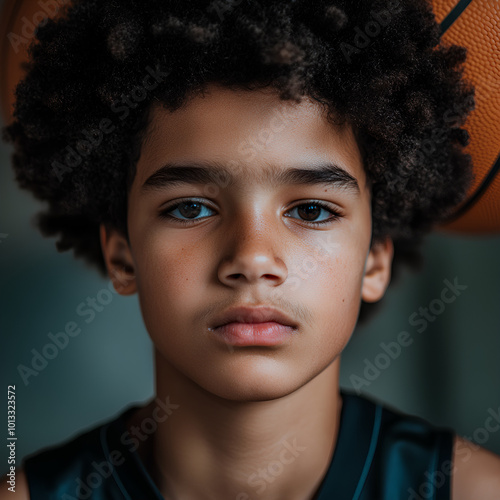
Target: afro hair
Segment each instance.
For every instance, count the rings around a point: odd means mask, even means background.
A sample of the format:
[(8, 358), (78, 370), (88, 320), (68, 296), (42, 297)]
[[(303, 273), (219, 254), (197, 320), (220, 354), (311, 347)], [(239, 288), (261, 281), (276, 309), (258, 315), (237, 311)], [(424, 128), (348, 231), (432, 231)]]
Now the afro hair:
[[(236, 88), (274, 87), (282, 100), (300, 101), (306, 95), (324, 106), (329, 120), (347, 122), (353, 127), (372, 192), (372, 244), (390, 236), (394, 243), (393, 282), (402, 264), (418, 269), (423, 261), (419, 247), (423, 235), (445, 220), (465, 197), (473, 178), (471, 157), (463, 151), (470, 137), (462, 127), (474, 104), (474, 88), (462, 77), (466, 48), (444, 44), (430, 4), (425, 0), (243, 0), (113, 0), (74, 0), (59, 17), (40, 26), (32, 43), (26, 78), (17, 86), (14, 122), (4, 129), (4, 138), (14, 144), (13, 163), (18, 184), (49, 204), (37, 222), (44, 236), (58, 236), (58, 251), (70, 249), (106, 273), (99, 237), (99, 224), (115, 226), (126, 235), (127, 198), (152, 104), (160, 103), (173, 112), (212, 82)], [(375, 304), (361, 303), (359, 322)]]

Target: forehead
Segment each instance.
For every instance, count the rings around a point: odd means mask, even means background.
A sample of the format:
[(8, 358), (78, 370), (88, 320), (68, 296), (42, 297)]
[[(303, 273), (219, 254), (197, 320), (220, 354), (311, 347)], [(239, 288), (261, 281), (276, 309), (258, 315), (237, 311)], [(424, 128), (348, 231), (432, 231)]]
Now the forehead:
[(360, 152), (351, 127), (347, 122), (343, 127), (327, 121), (325, 109), (317, 102), (309, 98), (304, 98), (301, 103), (280, 99), (275, 90), (268, 88), (256, 90), (231, 89), (215, 84), (209, 84), (203, 93), (190, 97), (182, 107), (172, 112), (160, 105), (154, 105), (151, 110), (149, 125), (146, 132), (137, 169), (137, 179), (141, 184), (158, 168), (166, 162), (197, 162), (210, 161), (238, 167), (234, 169), (248, 181), (255, 173), (255, 178), (266, 179), (262, 174), (266, 167), (277, 169), (300, 165), (310, 165), (329, 162), (337, 164), (357, 179), (361, 190), (365, 187), (365, 176)]

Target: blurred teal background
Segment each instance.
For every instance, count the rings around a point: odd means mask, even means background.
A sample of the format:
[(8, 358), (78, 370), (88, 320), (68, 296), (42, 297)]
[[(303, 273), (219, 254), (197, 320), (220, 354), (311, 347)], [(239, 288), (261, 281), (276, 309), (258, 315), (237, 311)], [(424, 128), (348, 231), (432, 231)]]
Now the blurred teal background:
[[(153, 395), (152, 346), (143, 324), (136, 296), (127, 298), (114, 294), (111, 302), (88, 325), (76, 311), (78, 304), (107, 287), (109, 283), (70, 253), (57, 253), (54, 239), (43, 239), (33, 225), (33, 216), (42, 206), (15, 184), (10, 163), (10, 147), (0, 144), (0, 193), (2, 206), (0, 225), (2, 347), (0, 351), (0, 385), (7, 401), (7, 385), (16, 385), (17, 465), (25, 455), (44, 447), (57, 443), (116, 415), (131, 404), (146, 401)], [(342, 386), (351, 390), (353, 381), (365, 378), (362, 392), (406, 412), (420, 416), (435, 424), (453, 428), (459, 433), (500, 455), (500, 430), (485, 433), (484, 426), (491, 413), (500, 413), (500, 236), (468, 237), (436, 232), (428, 237), (423, 248), (425, 261), (421, 273), (404, 272), (399, 282), (389, 289), (380, 311), (368, 325), (357, 329), (342, 357)], [(36, 376), (30, 377), (26, 386), (18, 373), (19, 364), (31, 366), (32, 349), (40, 350), (49, 341), (48, 334), (62, 331), (68, 321), (76, 321), (83, 330)], [(468, 286), (455, 301), (445, 306), (444, 311), (421, 332), (408, 321), (413, 313), (440, 297), (444, 279)], [(380, 365), (388, 360), (380, 343), (395, 342), (401, 330), (408, 332), (412, 342), (371, 381), (364, 374), (367, 365)], [(0, 474), (7, 472), (6, 449), (4, 445), (0, 463)], [(3, 402), (0, 420), (3, 429), (7, 429), (7, 409)]]

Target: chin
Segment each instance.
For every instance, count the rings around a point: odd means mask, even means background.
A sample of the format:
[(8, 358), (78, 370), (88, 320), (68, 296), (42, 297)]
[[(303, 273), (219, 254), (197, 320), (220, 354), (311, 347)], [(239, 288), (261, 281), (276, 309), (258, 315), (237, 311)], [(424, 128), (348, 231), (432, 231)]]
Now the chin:
[(234, 385), (230, 386), (226, 385), (220, 386), (214, 388), (210, 387), (205, 389), (213, 395), (225, 400), (234, 402), (243, 403), (271, 401), (285, 397), (297, 390), (294, 388), (287, 388), (272, 386), (272, 384), (268, 384), (264, 387)]
[(255, 361), (251, 364), (240, 363), (233, 369), (227, 367), (215, 373), (205, 373), (200, 376), (200, 381), (191, 379), (206, 391), (225, 400), (240, 402), (251, 402), (275, 400), (291, 394), (301, 388), (323, 370), (318, 368), (317, 372), (311, 373), (298, 370), (295, 365), (273, 361), (273, 363), (259, 362)]

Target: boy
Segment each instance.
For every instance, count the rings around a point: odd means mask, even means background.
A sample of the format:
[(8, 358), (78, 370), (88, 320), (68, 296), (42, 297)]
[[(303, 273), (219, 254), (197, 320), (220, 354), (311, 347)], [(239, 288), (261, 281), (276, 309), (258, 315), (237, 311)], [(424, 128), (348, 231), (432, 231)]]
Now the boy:
[[(366, 305), (381, 300), (398, 265), (414, 256), (422, 235), (448, 216), (466, 193), (471, 174), (463, 123), (473, 104), (473, 90), (460, 79), (464, 50), (439, 46), (439, 33), (428, 4), (422, 1), (362, 4), (311, 2), (141, 2), (123, 0), (118, 2), (76, 1), (61, 20), (40, 29), (29, 74), (19, 88), (16, 120), (5, 134), (16, 146), (15, 166), (19, 183), (50, 204), (39, 225), (45, 234), (60, 234), (59, 249), (72, 249), (107, 272), (121, 295), (138, 294), (144, 321), (155, 348), (156, 398), (146, 406), (129, 408), (117, 418), (63, 445), (28, 457), (17, 477), (16, 491), (18, 498), (300, 499), (500, 498), (500, 458), (446, 431), (339, 390), (339, 358), (359, 319), (366, 320)], [(356, 42), (360, 28), (378, 21), (380, 32), (362, 48)], [(442, 134), (439, 151), (426, 158), (419, 147), (438, 129)], [(293, 270), (311, 256), (316, 267), (306, 279), (299, 279)]]

